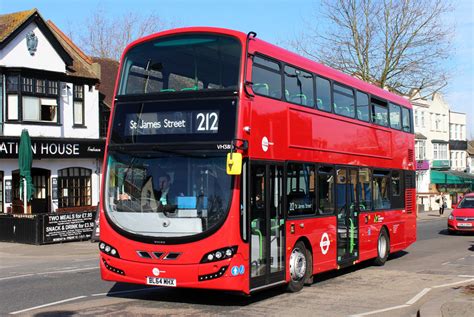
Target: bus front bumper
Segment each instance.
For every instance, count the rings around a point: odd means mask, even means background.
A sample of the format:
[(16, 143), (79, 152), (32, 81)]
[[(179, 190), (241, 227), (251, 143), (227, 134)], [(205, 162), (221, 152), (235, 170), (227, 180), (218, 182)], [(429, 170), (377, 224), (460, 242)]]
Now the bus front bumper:
[(152, 263), (144, 263), (125, 260), (101, 254), (100, 261), (101, 276), (103, 280), (128, 283), (140, 284), (154, 286), (212, 289), (242, 292), (247, 294), (249, 293), (248, 272), (248, 267), (240, 254), (237, 254), (230, 259), (210, 263), (196, 264), (174, 264)]

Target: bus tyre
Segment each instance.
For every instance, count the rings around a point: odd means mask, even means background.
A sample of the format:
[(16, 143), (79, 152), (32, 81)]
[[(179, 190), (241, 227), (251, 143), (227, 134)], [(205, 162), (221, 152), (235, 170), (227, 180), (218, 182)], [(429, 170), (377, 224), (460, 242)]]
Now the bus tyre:
[(390, 242), (388, 234), (385, 228), (382, 228), (382, 229), (379, 235), (377, 245), (377, 256), (374, 261), (374, 264), (378, 266), (383, 266), (385, 263), (389, 255), (390, 246)]
[(291, 253), (289, 261), (290, 281), (286, 289), (291, 292), (296, 292), (300, 291), (303, 287), (305, 283), (308, 273), (308, 259), (306, 247), (302, 241), (298, 241), (295, 245)]

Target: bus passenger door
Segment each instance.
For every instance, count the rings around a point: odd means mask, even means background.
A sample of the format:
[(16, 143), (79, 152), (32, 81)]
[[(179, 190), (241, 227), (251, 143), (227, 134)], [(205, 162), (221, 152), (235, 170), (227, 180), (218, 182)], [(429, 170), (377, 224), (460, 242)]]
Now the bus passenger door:
[(358, 188), (358, 170), (353, 168), (348, 168), (342, 167), (337, 169), (336, 191), (337, 209), (337, 261), (338, 265), (343, 266), (351, 264), (358, 259), (359, 253), (359, 224), (358, 219), (360, 211), (357, 192)]
[(285, 230), (283, 210), (283, 165), (267, 164), (257, 162), (250, 165), (250, 242), (250, 289), (255, 290), (262, 287), (280, 282), (285, 280)]

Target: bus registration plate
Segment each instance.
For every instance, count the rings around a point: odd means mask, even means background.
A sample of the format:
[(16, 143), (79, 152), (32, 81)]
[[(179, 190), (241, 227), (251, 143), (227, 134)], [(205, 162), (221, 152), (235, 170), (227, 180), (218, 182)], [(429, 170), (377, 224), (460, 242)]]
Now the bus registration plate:
[(176, 279), (169, 278), (151, 277), (147, 277), (146, 279), (146, 283), (149, 285), (165, 286), (170, 287), (176, 287)]

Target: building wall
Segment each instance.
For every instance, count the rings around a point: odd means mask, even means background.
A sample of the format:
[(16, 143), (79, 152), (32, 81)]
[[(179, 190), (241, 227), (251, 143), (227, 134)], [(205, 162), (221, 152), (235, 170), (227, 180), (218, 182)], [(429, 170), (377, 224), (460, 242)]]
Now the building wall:
[[(460, 149), (451, 148), (450, 143), (459, 146), (459, 142), (466, 142), (466, 114), (454, 112), (450, 111), (450, 106), (444, 100), (441, 94), (435, 94), (431, 99), (425, 100), (415, 96), (412, 101), (414, 109), (414, 119), (415, 135), (419, 135), (415, 142), (418, 144), (415, 149), (417, 160), (421, 161), (425, 160), (429, 161), (429, 170), (417, 170), (417, 202), (420, 208), (427, 210), (437, 210), (440, 205), (436, 202), (443, 194), (446, 199), (449, 208), (451, 205), (451, 201), (456, 198), (456, 195), (451, 196), (445, 193), (438, 192), (437, 184), (431, 184), (431, 179), (430, 174), (432, 170), (440, 170), (447, 171), (451, 170), (462, 171), (466, 170), (467, 166), (467, 151)], [(443, 146), (443, 152), (441, 158), (439, 150), (435, 155), (435, 146), (438, 150)], [(423, 155), (419, 145), (423, 142), (425, 146)], [(448, 192), (456, 192), (457, 188), (449, 188)]]
[[(45, 36), (34, 22), (29, 25), (4, 48), (0, 52), (0, 65), (8, 67), (19, 67), (40, 69), (44, 69), (59, 72), (66, 72), (66, 66), (64, 62)], [(26, 35), (32, 31), (38, 38), (38, 44), (36, 53), (32, 56), (27, 49), (27, 44)]]
[[(97, 205), (99, 201), (100, 185), (100, 173), (103, 151), (98, 149), (103, 146), (103, 141), (99, 140), (99, 93), (95, 86), (97, 78), (79, 78), (67, 72), (65, 63), (56, 50), (58, 48), (51, 44), (35, 22), (31, 22), (13, 39), (0, 51), (0, 65), (2, 69), (0, 73), (1, 83), (0, 113), (4, 114), (0, 118), (0, 144), (8, 146), (19, 138), (23, 129), (27, 129), (33, 141), (37, 138), (45, 139), (52, 143), (67, 143), (69, 139), (75, 139), (74, 143), (91, 144), (91, 152), (88, 148), (76, 158), (55, 156), (35, 156), (33, 160), (33, 168), (47, 169), (50, 173), (48, 189), (51, 195), (53, 187), (52, 180), (58, 177), (58, 171), (65, 168), (78, 167), (87, 169), (91, 171), (91, 206)], [(53, 95), (39, 94), (34, 88), (34, 92), (29, 92), (33, 98), (56, 100), (58, 106), (57, 110), (58, 122), (45, 120), (42, 116), (36, 118), (34, 123), (23, 121), (21, 117), (15, 122), (7, 120), (7, 101), (6, 80), (8, 74), (13, 74), (18, 71), (21, 77), (37, 80), (58, 81), (58, 77), (62, 79), (58, 84), (58, 93)], [(13, 152), (0, 147), (0, 170), (3, 174), (3, 185), (7, 182), (12, 183), (12, 172), (18, 169), (18, 160), (10, 156), (2, 157), (2, 153)], [(84, 126), (74, 126), (74, 85), (83, 86)], [(34, 55), (30, 55), (27, 46), (26, 35), (33, 30), (38, 39), (38, 46)], [(51, 211), (55, 212), (58, 207), (58, 200), (51, 200)], [(27, 93), (21, 89), (17, 92), (9, 92), (19, 96), (26, 95)], [(4, 205), (3, 212), (7, 212), (12, 206), (12, 202)], [(76, 139), (91, 139), (95, 141), (82, 141)], [(42, 100), (39, 105), (40, 112), (43, 108)], [(3, 193), (2, 202), (5, 202), (5, 189)], [(19, 86), (23, 85), (20, 79)], [(27, 109), (37, 109), (32, 107)]]

